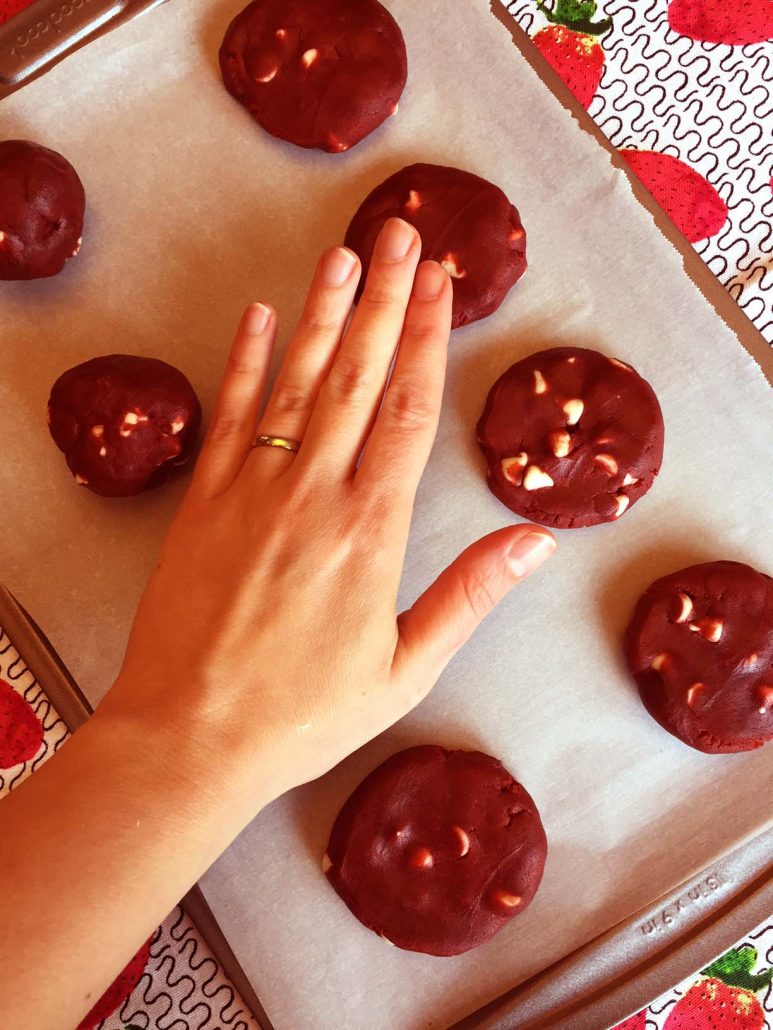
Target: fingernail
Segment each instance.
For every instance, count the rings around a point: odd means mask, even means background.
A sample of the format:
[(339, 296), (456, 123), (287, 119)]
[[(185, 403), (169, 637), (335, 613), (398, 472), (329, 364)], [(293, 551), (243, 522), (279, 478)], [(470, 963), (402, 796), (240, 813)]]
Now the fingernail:
[(243, 327), (245, 332), (250, 335), (258, 335), (266, 329), (272, 313), (271, 309), (262, 303), (255, 303), (250, 305), (245, 313)]
[(379, 236), (376, 249), (378, 256), (384, 259), (394, 261), (400, 260), (406, 257), (417, 235), (415, 229), (406, 222), (398, 218), (390, 218), (385, 224)]
[(354, 253), (346, 248), (338, 246), (325, 253), (322, 264), (322, 278), (324, 283), (329, 286), (341, 286), (349, 279), (357, 263), (357, 259)]
[(512, 545), (507, 555), (507, 560), (515, 576), (519, 579), (524, 578), (535, 571), (541, 565), (554, 553), (557, 547), (556, 541), (548, 531), (535, 528), (517, 539)]
[(413, 293), (418, 299), (427, 300), (434, 299), (440, 295), (448, 278), (447, 274), (437, 262), (428, 261), (421, 264), (418, 268), (414, 282)]

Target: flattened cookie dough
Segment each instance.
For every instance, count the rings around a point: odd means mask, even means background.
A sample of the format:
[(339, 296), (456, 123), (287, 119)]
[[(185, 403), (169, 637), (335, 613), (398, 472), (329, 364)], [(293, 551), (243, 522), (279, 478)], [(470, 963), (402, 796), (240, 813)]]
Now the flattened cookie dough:
[(562, 347), (538, 352), (512, 365), (492, 387), (477, 427), (477, 438), (486, 459), (488, 484), (493, 493), (514, 512), (530, 520), (561, 529), (584, 527), (617, 520), (650, 489), (661, 465), (665, 430), (659, 403), (650, 385), (628, 364), (587, 349)]
[(66, 261), (78, 253), (82, 236), (86, 194), (73, 166), (58, 153), (32, 142), (21, 140), (0, 140), (0, 280), (28, 280), (53, 276), (61, 272)]
[(94, 358), (63, 373), (52, 388), (47, 410), (50, 432), (78, 483), (103, 496), (126, 496), (136, 494), (159, 485), (168, 478), (172, 467), (186, 462), (192, 453), (200, 425), (201, 411), (195, 392), (186, 377), (174, 367), (158, 359), (120, 354)]
[(402, 32), (390, 14), (377, 0), (255, 0), (234, 19), (226, 33), (218, 56), (226, 90), (248, 109), (257, 122), (271, 134), (305, 148), (318, 148), (330, 152), (345, 152), (378, 127), (386, 118), (395, 113), (407, 79), (407, 58)]
[(744, 564), (727, 560), (691, 566), (654, 582), (640, 598), (625, 636), (625, 655), (646, 709), (665, 729), (692, 747), (709, 754), (754, 750), (773, 738), (773, 579)]
[(393, 755), (366, 778), (345, 803), (334, 824), (323, 865), (330, 882), (356, 917), (366, 926), (397, 947), (439, 956), (458, 955), (489, 940), (514, 916), (525, 910), (539, 887), (547, 852), (546, 837), (534, 801), (496, 759), (484, 754), (425, 745), (411, 748)]
[(499, 307), (507, 293), (526, 270), (526, 235), (517, 211), (500, 188), (480, 177), (456, 168), (427, 164), (416, 164), (404, 168), (377, 186), (363, 202), (350, 223), (344, 242), (362, 259), (363, 271), (360, 286), (364, 283), (377, 237), (382, 226), (390, 217), (397, 216), (411, 223), (420, 234), (422, 242), (421, 258), (440, 262), (452, 278), (454, 290), (452, 324), (455, 328), (486, 317)]

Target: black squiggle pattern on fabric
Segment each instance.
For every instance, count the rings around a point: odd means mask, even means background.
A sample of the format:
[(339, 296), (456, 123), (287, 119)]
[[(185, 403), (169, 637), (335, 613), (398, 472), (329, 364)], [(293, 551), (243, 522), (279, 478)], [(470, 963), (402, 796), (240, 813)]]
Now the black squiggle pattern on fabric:
[[(694, 247), (767, 340), (773, 345), (773, 164), (773, 49), (768, 42), (737, 47), (699, 42), (677, 34), (668, 27), (666, 0), (601, 0), (599, 11), (612, 19), (612, 29), (600, 39), (606, 58), (599, 90), (590, 107), (590, 113), (615, 147), (652, 150), (666, 153), (685, 161), (713, 185), (729, 208), (728, 220), (718, 234)], [(531, 36), (546, 23), (533, 0), (513, 0), (507, 9)]]

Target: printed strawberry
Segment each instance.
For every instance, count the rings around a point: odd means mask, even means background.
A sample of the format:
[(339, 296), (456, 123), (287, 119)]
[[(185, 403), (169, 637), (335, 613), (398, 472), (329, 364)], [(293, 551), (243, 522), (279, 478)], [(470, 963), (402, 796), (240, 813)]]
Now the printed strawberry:
[(2, 25), (30, 4), (33, 0), (0, 0), (0, 25)]
[(43, 740), (43, 727), (36, 714), (28, 702), (5, 681), (0, 680), (0, 769), (7, 769), (33, 758), (39, 750)]
[(584, 108), (588, 108), (599, 86), (604, 64), (604, 53), (597, 38), (610, 29), (612, 23), (609, 18), (594, 22), (597, 6), (594, 0), (555, 0), (555, 6), (550, 8), (541, 0), (537, 0), (537, 6), (551, 24), (537, 32), (532, 40)]
[(755, 993), (764, 989), (773, 981), (773, 968), (758, 974), (751, 973), (758, 960), (756, 949), (748, 944), (727, 953), (702, 972), (705, 978), (693, 985), (677, 1002), (666, 1019), (663, 1030), (764, 1030), (767, 1024), (764, 1011)]
[(727, 206), (712, 185), (687, 164), (669, 155), (650, 151), (620, 150), (620, 154), (634, 173), (666, 212), (686, 238), (692, 243), (715, 235), (725, 223), (728, 213)]
[(93, 1030), (101, 1022), (106, 1019), (118, 1009), (134, 990), (142, 975), (149, 960), (150, 955), (151, 937), (135, 955), (78, 1026), (75, 1030)]
[(642, 1011), (618, 1024), (612, 1030), (646, 1030), (646, 1009)]
[(696, 40), (736, 46), (763, 42), (773, 39), (773, 0), (672, 0), (668, 9), (668, 22), (673, 31)]

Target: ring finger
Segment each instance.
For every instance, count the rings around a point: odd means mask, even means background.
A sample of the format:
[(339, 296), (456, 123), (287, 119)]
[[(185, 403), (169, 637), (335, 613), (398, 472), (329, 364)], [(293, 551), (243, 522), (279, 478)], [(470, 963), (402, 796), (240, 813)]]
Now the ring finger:
[[(302, 441), (320, 386), (325, 379), (340, 342), (352, 306), (359, 277), (359, 259), (352, 251), (340, 246), (326, 251), (319, 261), (298, 326), (291, 340), (265, 409), (257, 427), (257, 436), (270, 436), (297, 442)], [(258, 467), (272, 477), (282, 473), (292, 461), (293, 453), (281, 447), (258, 447), (254, 452)]]

